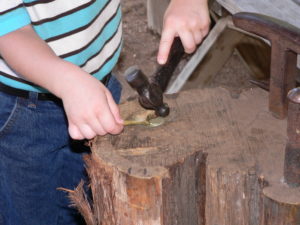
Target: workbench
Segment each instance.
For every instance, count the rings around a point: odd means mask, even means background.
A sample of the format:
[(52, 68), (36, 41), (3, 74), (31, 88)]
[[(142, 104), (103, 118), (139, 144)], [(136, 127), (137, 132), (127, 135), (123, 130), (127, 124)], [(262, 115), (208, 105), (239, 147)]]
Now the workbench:
[[(264, 15), (270, 16), (275, 18), (286, 22), (300, 29), (300, 4), (299, 0), (261, 0), (257, 1), (239, 0), (215, 0), (219, 5), (224, 8), (232, 15), (241, 12), (247, 12), (258, 13)], [(300, 69), (300, 57), (298, 57), (298, 66)]]
[[(249, 70), (255, 78), (262, 79), (267, 77), (269, 72), (268, 68), (270, 61), (270, 49), (267, 47), (271, 44), (260, 37), (250, 34), (234, 26), (231, 19), (231, 15), (241, 12), (251, 12), (269, 16), (282, 20), (300, 29), (300, 5), (291, 0), (257, 0), (253, 1), (243, 0), (210, 0), (209, 5), (214, 25), (206, 38), (189, 60), (185, 66), (173, 80), (169, 86), (167, 93), (175, 93), (181, 90), (198, 87), (199, 88), (205, 87), (210, 80), (211, 81), (224, 65), (235, 50), (242, 56), (241, 59), (245, 61), (245, 65), (249, 67)], [(147, 0), (147, 6), (148, 26), (155, 32), (160, 33), (162, 28), (163, 13), (170, 0)], [(300, 69), (300, 57), (298, 57), (298, 66)], [(245, 46), (250, 44), (252, 47), (245, 48)], [(194, 75), (191, 80), (192, 73)], [(209, 56), (214, 55), (214, 57)]]

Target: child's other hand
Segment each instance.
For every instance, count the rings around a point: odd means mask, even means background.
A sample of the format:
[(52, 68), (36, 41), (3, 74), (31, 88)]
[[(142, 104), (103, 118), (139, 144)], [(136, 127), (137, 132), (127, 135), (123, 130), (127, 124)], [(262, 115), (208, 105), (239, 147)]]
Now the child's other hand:
[(104, 135), (108, 133), (117, 134), (121, 132), (123, 128), (123, 122), (120, 116), (118, 107), (114, 101), (110, 93), (103, 84), (79, 67), (58, 57), (50, 48), (35, 32), (30, 24), (24, 27), (0, 37), (0, 51), (1, 55), (15, 71), (21, 74), (29, 80), (48, 90), (55, 95), (62, 99), (69, 124), (69, 134), (74, 139), (90, 139), (98, 135)]
[(113, 134), (119, 134), (123, 129), (123, 121), (120, 116), (119, 110), (117, 105), (114, 101), (110, 92), (103, 84), (88, 74), (87, 76), (83, 76), (73, 82), (72, 88), (66, 88), (61, 95), (69, 124), (69, 134), (74, 139), (90, 139), (98, 135), (104, 135), (108, 133)]
[(207, 0), (172, 0), (165, 13), (164, 18), (164, 23), (159, 49), (157, 60), (160, 64), (166, 63), (169, 53), (174, 37), (179, 36), (185, 49), (185, 53), (191, 53), (195, 51), (197, 45), (200, 44), (203, 39), (207, 34), (209, 30), (210, 20), (208, 7)]

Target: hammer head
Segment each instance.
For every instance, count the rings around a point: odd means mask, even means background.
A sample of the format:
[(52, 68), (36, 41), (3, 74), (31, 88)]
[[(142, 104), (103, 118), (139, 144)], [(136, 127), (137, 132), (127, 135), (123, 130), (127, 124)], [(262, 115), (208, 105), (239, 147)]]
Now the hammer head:
[(155, 110), (155, 112), (157, 116), (166, 117), (169, 113), (169, 108), (167, 104), (163, 102), (163, 92), (159, 86), (155, 83), (150, 83), (148, 79), (144, 73), (136, 66), (133, 66), (128, 68), (125, 72), (125, 78), (130, 86), (138, 92), (139, 96), (139, 101), (140, 105), (146, 109), (150, 109)]

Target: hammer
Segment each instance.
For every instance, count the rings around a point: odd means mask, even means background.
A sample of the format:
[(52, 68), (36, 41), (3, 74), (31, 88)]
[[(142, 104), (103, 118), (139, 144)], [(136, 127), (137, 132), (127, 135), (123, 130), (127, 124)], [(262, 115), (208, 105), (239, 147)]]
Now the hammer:
[(162, 65), (158, 65), (156, 70), (154, 74), (149, 79), (142, 71), (138, 66), (133, 66), (128, 68), (125, 72), (125, 78), (129, 85), (138, 92), (139, 96), (139, 103), (143, 108), (148, 109), (155, 110), (155, 115), (162, 117), (166, 117), (169, 113), (169, 106), (163, 102), (163, 92), (165, 91), (170, 79), (172, 76), (175, 69), (179, 63), (181, 59), (184, 54), (184, 49), (179, 37), (176, 37), (171, 47), (169, 56), (166, 64)]

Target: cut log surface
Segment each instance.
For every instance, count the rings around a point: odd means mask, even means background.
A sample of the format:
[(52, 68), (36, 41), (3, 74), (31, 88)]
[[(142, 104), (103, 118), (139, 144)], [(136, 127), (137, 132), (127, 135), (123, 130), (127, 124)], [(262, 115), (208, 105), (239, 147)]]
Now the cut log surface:
[[(92, 143), (92, 155), (91, 160), (87, 165), (89, 173), (93, 173), (94, 177), (94, 186), (99, 190), (94, 190), (103, 205), (97, 209), (102, 218), (102, 224), (119, 225), (196, 225), (204, 224), (215, 225), (246, 225), (263, 224), (264, 213), (263, 208), (267, 200), (262, 197), (264, 187), (281, 184), (283, 175), (283, 167), (284, 149), (286, 141), (286, 121), (276, 119), (268, 112), (268, 93), (259, 89), (251, 89), (239, 95), (233, 94), (223, 88), (182, 91), (179, 95), (171, 95), (165, 99), (172, 110), (163, 125), (157, 127), (135, 126), (126, 126), (122, 134), (114, 136), (97, 137)], [(138, 104), (136, 99), (120, 105), (121, 113), (125, 119), (129, 118), (144, 111)], [(92, 160), (97, 166), (91, 171)], [(299, 213), (299, 200), (295, 205)]]
[(264, 189), (263, 194), (264, 192), (264, 208), (263, 217), (264, 225), (300, 225), (300, 188), (291, 188), (284, 184), (279, 184), (277, 185), (271, 186)]

